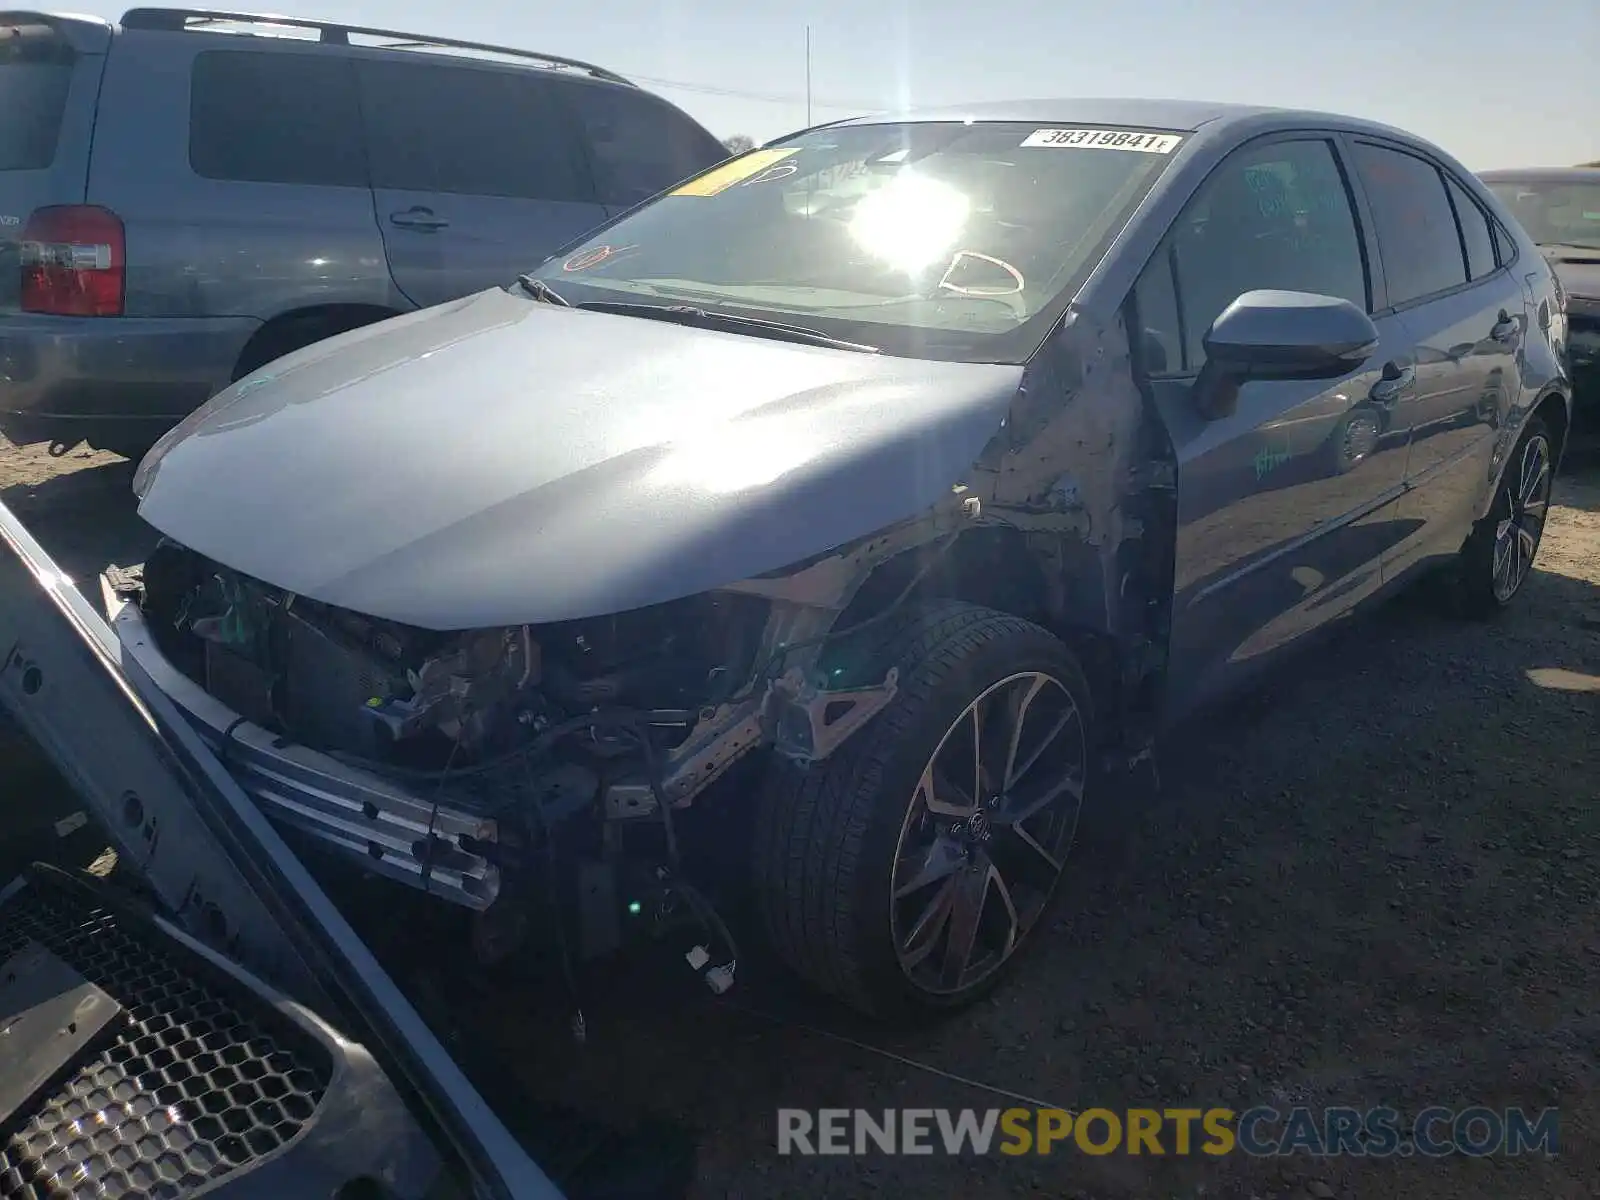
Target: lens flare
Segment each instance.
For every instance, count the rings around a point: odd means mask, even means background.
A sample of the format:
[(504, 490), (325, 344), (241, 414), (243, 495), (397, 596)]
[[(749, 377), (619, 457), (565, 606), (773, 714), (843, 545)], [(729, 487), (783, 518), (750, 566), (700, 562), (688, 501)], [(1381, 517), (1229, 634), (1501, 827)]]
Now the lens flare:
[(905, 171), (859, 202), (851, 223), (851, 234), (861, 247), (895, 268), (914, 275), (947, 257), (965, 225), (971, 206), (967, 196), (950, 185)]

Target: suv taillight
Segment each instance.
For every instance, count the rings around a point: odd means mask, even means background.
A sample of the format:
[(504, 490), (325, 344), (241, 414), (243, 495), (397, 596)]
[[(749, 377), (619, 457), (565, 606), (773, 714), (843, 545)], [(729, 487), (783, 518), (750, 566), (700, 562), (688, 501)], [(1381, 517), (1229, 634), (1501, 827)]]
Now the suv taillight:
[(125, 250), (124, 228), (120, 219), (107, 209), (94, 206), (55, 206), (34, 210), (20, 237), (21, 305), (24, 312), (70, 316), (118, 316), (123, 313)]

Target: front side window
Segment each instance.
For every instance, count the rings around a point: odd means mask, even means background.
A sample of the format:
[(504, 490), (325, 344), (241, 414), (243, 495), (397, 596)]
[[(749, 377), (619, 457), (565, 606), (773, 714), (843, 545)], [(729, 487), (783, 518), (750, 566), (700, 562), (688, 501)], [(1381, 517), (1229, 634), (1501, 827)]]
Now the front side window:
[(1442, 176), (1435, 165), (1410, 153), (1360, 142), (1354, 148), (1355, 165), (1371, 205), (1391, 304), (1397, 306), (1467, 282), (1468, 275), (1463, 247)]
[(1165, 245), (1147, 266), (1135, 286), (1134, 305), (1142, 333), (1140, 365), (1148, 375), (1180, 374), (1185, 368), (1184, 327), (1178, 301), (1172, 248)]
[(358, 64), (374, 187), (395, 190), (560, 201), (593, 202), (592, 189), (581, 170), (561, 111), (550, 93), (549, 84), (531, 71), (374, 60)]
[(1534, 179), (1490, 182), (1488, 186), (1511, 211), (1535, 243), (1544, 246), (1570, 246), (1586, 249), (1600, 249), (1600, 176), (1593, 182), (1570, 182)]
[[(1271, 142), (1238, 150), (1209, 176), (1172, 229), (1165, 251), (1147, 269), (1139, 304), (1146, 313), (1147, 340), (1164, 345), (1170, 370), (1197, 371), (1205, 360), (1203, 338), (1217, 316), (1243, 293), (1260, 289), (1299, 291), (1347, 299), (1366, 311), (1369, 299), (1361, 243), (1345, 180), (1331, 145), (1322, 138)], [(1158, 298), (1175, 275), (1178, 305), (1169, 311)]]
[(1026, 359), (1183, 140), (1180, 134), (1137, 131), (1051, 130), (1010, 122), (877, 124), (815, 130), (724, 163), (672, 190), (534, 272), (575, 304), (601, 300), (698, 307), (779, 320), (910, 356), (1018, 363)]
[(192, 69), (189, 155), (192, 169), (202, 177), (218, 180), (309, 185), (366, 187), (366, 178), (353, 76), (346, 60), (317, 53), (237, 51), (206, 51), (196, 56)]

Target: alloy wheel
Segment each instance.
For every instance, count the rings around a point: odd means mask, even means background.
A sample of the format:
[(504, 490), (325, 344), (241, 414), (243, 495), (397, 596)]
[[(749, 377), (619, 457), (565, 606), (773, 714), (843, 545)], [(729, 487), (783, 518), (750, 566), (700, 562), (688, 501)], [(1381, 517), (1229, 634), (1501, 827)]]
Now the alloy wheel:
[(1084, 718), (1067, 687), (1047, 672), (1023, 672), (999, 680), (974, 699), (946, 731), (922, 772), (900, 831), (891, 879), (891, 930), (899, 966), (913, 985), (930, 994), (951, 995), (970, 990), (1007, 962), (1040, 917), (1059, 878), (1076, 829), (1087, 775), (1088, 755)]
[(1514, 471), (1507, 472), (1504, 512), (1496, 526), (1492, 570), (1495, 599), (1502, 604), (1508, 602), (1522, 586), (1531, 570), (1541, 540), (1551, 493), (1552, 479), (1550, 442), (1543, 435), (1536, 435), (1530, 438)]

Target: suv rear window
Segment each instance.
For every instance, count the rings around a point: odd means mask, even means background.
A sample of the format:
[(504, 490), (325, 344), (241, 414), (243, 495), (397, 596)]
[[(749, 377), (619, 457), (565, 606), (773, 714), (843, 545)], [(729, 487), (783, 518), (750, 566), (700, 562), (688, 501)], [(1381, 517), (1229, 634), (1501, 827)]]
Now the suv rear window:
[(71, 48), (46, 27), (0, 23), (0, 171), (42, 170), (53, 164), (76, 56)]
[(729, 157), (727, 151), (706, 130), (658, 98), (614, 85), (574, 84), (562, 94), (576, 110), (589, 144), (600, 202), (612, 206), (632, 206)]
[(317, 54), (225, 50), (203, 52), (195, 57), (192, 73), (189, 154), (192, 169), (204, 178), (233, 181), (362, 187), (367, 185), (354, 77), (347, 59)]

